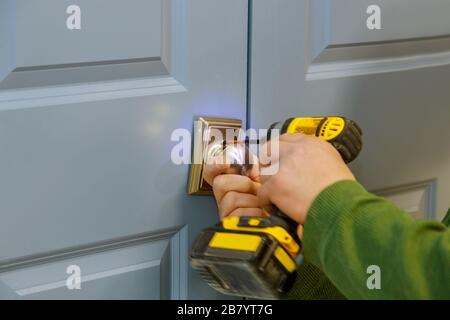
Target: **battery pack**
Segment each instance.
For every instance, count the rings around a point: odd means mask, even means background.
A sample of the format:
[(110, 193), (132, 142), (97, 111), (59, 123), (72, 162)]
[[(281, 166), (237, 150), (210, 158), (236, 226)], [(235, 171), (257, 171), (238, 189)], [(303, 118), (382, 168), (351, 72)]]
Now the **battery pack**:
[[(190, 260), (192, 267), (198, 271), (204, 279), (211, 287), (224, 294), (244, 297), (264, 299), (279, 299), (282, 293), (288, 291), (295, 279), (296, 262), (277, 238), (268, 232), (261, 232), (272, 227), (270, 219), (262, 218), (241, 218), (238, 224), (242, 227), (235, 230), (226, 229), (222, 223), (202, 231), (195, 241), (191, 251)], [(258, 224), (255, 229), (245, 227), (255, 223), (256, 220)]]

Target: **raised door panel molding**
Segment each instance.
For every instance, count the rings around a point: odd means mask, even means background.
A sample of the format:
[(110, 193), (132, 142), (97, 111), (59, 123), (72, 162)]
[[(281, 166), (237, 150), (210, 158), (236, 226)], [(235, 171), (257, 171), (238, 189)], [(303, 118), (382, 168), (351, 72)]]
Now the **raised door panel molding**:
[[(82, 11), (82, 25), (80, 30), (68, 30), (65, 23), (67, 6), (71, 5), (69, 1), (44, 0), (46, 2), (18, 0), (1, 4), (6, 8), (0, 11), (0, 21), (9, 32), (0, 32), (0, 38), (5, 47), (4, 53), (0, 55), (0, 110), (6, 110), (125, 98), (130, 97), (185, 92), (187, 39), (186, 4), (181, 0), (135, 0), (132, 6), (119, 0), (109, 1), (103, 0), (104, 6), (84, 0), (77, 3)], [(52, 10), (41, 17), (38, 10), (41, 6)], [(128, 22), (124, 24), (118, 23), (119, 18)], [(17, 21), (22, 23), (12, 24), (7, 21)], [(40, 32), (36, 35), (35, 28), (39, 28)]]
[[(0, 281), (14, 290), (18, 297), (26, 299), (176, 299), (187, 299), (187, 274), (188, 270), (187, 255), (187, 226), (180, 229), (140, 235), (88, 245), (81, 248), (72, 248), (44, 254), (34, 257), (26, 257), (12, 261), (6, 261), (0, 262)], [(79, 266), (81, 273), (80, 289), (68, 289), (67, 280), (71, 275), (66, 272), (69, 266)]]
[(429, 181), (422, 182), (376, 191), (374, 193), (387, 199), (400, 208), (411, 214), (416, 219), (435, 219), (436, 215), (436, 181), (431, 180)]
[[(306, 80), (316, 80), (408, 70), (438, 66), (450, 64), (450, 21), (446, 16), (450, 9), (450, 2), (441, 1), (428, 7), (421, 1), (416, 0), (392, 1), (377, 1), (382, 11), (382, 30), (369, 30), (366, 26), (367, 15), (365, 10), (374, 2), (366, 0), (362, 1), (350, 0), (339, 1), (325, 0), (309, 0), (309, 44), (307, 48), (307, 65)], [(423, 19), (433, 14), (432, 23), (428, 23), (431, 19)], [(436, 6), (440, 7), (439, 11)]]

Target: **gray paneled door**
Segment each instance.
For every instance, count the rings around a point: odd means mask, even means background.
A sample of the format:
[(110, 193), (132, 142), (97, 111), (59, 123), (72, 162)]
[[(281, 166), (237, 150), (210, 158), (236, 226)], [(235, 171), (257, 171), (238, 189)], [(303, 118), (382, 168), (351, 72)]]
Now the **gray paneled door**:
[[(369, 189), (385, 196), (417, 218), (441, 219), (450, 206), (450, 135), (449, 130), (450, 106), (450, 0), (397, 0), (254, 0), (252, 15), (251, 126), (263, 127), (277, 119), (300, 115), (345, 115), (358, 121), (364, 129), (365, 148), (361, 156), (352, 166), (360, 181)], [(380, 9), (381, 29), (377, 29), (377, 10), (373, 5)]]
[[(194, 117), (200, 115), (246, 119), (247, 56), (247, 1), (237, 0), (76, 0), (0, 0), (0, 298), (144, 298), (209, 298), (218, 297), (189, 268), (187, 256), (193, 238), (199, 230), (217, 221), (213, 199), (186, 196), (188, 165), (176, 166), (171, 161), (171, 132), (177, 128), (191, 129)], [(81, 289), (77, 289), (77, 275), (81, 275)]]

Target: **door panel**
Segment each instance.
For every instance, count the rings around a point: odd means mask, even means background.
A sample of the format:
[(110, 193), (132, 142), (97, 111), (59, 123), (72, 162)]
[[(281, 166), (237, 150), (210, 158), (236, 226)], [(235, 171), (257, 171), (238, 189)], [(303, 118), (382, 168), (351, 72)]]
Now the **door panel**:
[[(81, 30), (68, 33), (65, 21), (68, 16), (66, 9), (74, 2), (48, 0), (38, 1), (16, 0), (16, 14), (17, 18), (16, 37), (16, 68), (27, 67), (102, 61), (109, 61), (138, 58), (160, 57), (161, 49), (161, 22), (162, 0), (133, 0), (132, 4), (122, 1), (96, 1), (95, 6), (88, 0), (82, 0), (75, 2), (81, 8)], [(142, 41), (145, 39), (152, 39), (149, 41)]]
[[(178, 231), (173, 230), (158, 234), (148, 234), (120, 239), (116, 239), (113, 243), (107, 242), (92, 244), (83, 248), (77, 248), (71, 251), (67, 249), (42, 256), (36, 256), (31, 259), (9, 266), (10, 272), (3, 268), (2, 280), (6, 283), (10, 283), (15, 292), (21, 297), (27, 299), (157, 299), (161, 298), (170, 299), (187, 298), (187, 260), (181, 258), (187, 255), (187, 226)], [(67, 267), (77, 265), (82, 271), (82, 281), (80, 290), (67, 289)], [(40, 264), (41, 260), (45, 263)]]
[[(262, 0), (253, 2), (252, 20), (251, 117), (251, 127), (265, 127), (272, 122), (293, 116), (324, 115), (339, 114), (356, 120), (363, 126), (365, 147), (360, 157), (351, 167), (359, 179), (368, 189), (385, 196), (417, 217), (441, 219), (450, 206), (450, 153), (448, 128), (450, 92), (448, 88), (450, 77), (450, 49), (449, 45), (450, 23), (447, 17), (450, 7), (448, 1), (427, 1), (426, 5), (421, 1), (330, 1)], [(366, 26), (367, 6), (377, 3), (381, 8), (382, 30), (368, 30)]]
[[(351, 0), (344, 0), (340, 1), (330, 0), (319, 0), (317, 1), (311, 1), (313, 15), (318, 15), (316, 11), (327, 12), (328, 17), (320, 22), (330, 26), (330, 44), (336, 45), (398, 40), (444, 36), (448, 35), (449, 28), (448, 13), (450, 9), (450, 2), (443, 0), (434, 0), (426, 2), (419, 0), (401, 0), (397, 1), (381, 0), (363, 0), (359, 1)], [(375, 4), (381, 8), (382, 16), (382, 29), (375, 32), (365, 28), (368, 15), (365, 14), (368, 7)]]
[[(28, 1), (1, 0), (0, 21), (14, 32), (0, 32), (0, 44), (13, 43), (18, 45), (4, 45), (8, 52), (0, 55), (0, 280), (24, 298), (210, 298), (219, 296), (206, 286), (188, 266), (187, 256), (191, 243), (200, 230), (216, 222), (215, 205), (212, 198), (195, 198), (187, 196), (188, 165), (176, 166), (171, 161), (171, 133), (178, 128), (191, 129), (194, 117), (200, 115), (245, 119), (246, 112), (247, 6), (246, 1), (195, 0), (187, 2), (182, 0), (122, 1), (78, 1), (82, 14), (81, 30), (66, 29), (67, 8), (73, 2), (64, 0)], [(80, 266), (82, 279), (81, 290), (70, 290), (65, 286), (67, 266)], [(36, 35), (32, 30), (38, 26), (43, 31)]]
[(14, 33), (15, 28), (14, 17), (15, 8), (13, 0), (9, 0), (5, 1), (1, 1), (0, 4), (0, 70), (0, 79), (2, 79), (8, 75), (14, 68), (14, 56), (13, 52), (14, 44), (14, 39), (10, 35)]
[(308, 66), (306, 80), (312, 80), (408, 70), (446, 64), (450, 63), (450, 44), (448, 40), (448, 32), (450, 25), (446, 16), (450, 9), (450, 2), (435, 1), (435, 4), (424, 9), (425, 5), (419, 1), (378, 1), (382, 14), (382, 30), (369, 30), (366, 26), (367, 15), (366, 10), (373, 2), (369, 0), (365, 1), (344, 1), (320, 0), (306, 3), (306, 9), (309, 13), (308, 31), (309, 43), (309, 49), (306, 57)]

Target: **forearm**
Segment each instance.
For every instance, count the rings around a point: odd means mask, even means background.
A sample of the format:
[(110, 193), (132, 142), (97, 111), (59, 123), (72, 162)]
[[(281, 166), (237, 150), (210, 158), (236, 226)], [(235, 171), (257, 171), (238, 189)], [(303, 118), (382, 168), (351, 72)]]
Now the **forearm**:
[[(372, 298), (385, 299), (408, 298), (450, 298), (450, 270), (450, 233), (443, 224), (427, 221), (416, 222), (406, 213), (385, 200), (366, 192), (359, 184), (349, 181), (341, 181), (323, 191), (314, 202), (309, 211), (304, 228), (304, 256), (322, 270), (326, 275), (347, 298), (360, 299)], [(370, 290), (367, 285), (368, 274), (367, 268), (373, 265), (380, 267), (381, 273), (381, 289)]]

